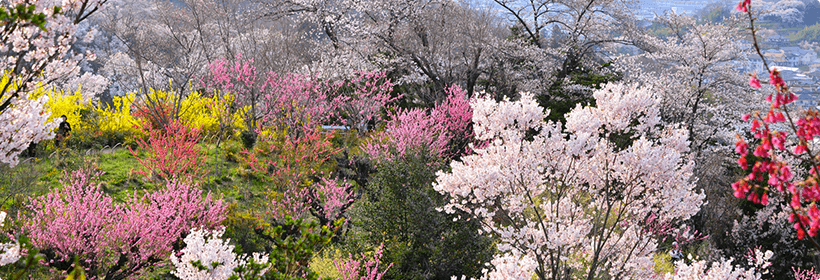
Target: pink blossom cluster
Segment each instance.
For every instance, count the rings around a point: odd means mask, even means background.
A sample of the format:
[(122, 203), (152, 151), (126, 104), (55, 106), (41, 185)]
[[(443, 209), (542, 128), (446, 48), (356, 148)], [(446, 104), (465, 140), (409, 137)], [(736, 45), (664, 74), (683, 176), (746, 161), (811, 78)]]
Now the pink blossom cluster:
[[(398, 110), (387, 123), (383, 131), (373, 136), (371, 140), (366, 143), (363, 149), (370, 157), (378, 161), (400, 159), (411, 153), (428, 153), (433, 156), (443, 158), (453, 158), (467, 153), (469, 149), (468, 144), (473, 139), (473, 133), (470, 126), (472, 117), (472, 110), (469, 103), (466, 99), (464, 90), (458, 84), (446, 89), (448, 93), (447, 99), (430, 110), (416, 108), (414, 109)], [(450, 154), (451, 148), (455, 148)]]
[(125, 276), (137, 274), (141, 270), (163, 259), (171, 252), (173, 243), (194, 227), (214, 227), (224, 219), (226, 207), (221, 200), (212, 199), (210, 193), (203, 198), (202, 193), (196, 186), (180, 181), (169, 181), (164, 189), (139, 196), (136, 192), (124, 202), (118, 203), (103, 192), (95, 180), (101, 173), (87, 170), (72, 171), (63, 182), (63, 188), (54, 189), (46, 195), (32, 200), (28, 206), (32, 213), (27, 217), (23, 229), (30, 235), (33, 246), (43, 249), (46, 254), (48, 264), (57, 267), (70, 263), (74, 257), (79, 258), (81, 264), (90, 275)]
[(252, 60), (242, 61), (239, 55), (234, 63), (224, 59), (218, 60), (210, 65), (210, 74), (201, 80), (201, 84), (210, 91), (235, 93), (240, 106), (250, 107), (245, 117), (247, 122), (254, 126), (256, 118), (264, 121), (263, 126), (288, 131), (290, 137), (295, 138), (301, 137), (301, 132), (306, 129), (316, 129), (321, 125), (342, 125), (364, 131), (369, 120), (380, 121), (380, 112), (386, 104), (398, 98), (391, 96), (392, 84), (385, 71), (377, 72), (358, 72), (348, 79), (340, 81), (321, 80), (314, 76), (293, 73), (279, 74), (272, 72), (258, 74)]
[[(350, 258), (340, 263), (338, 260), (334, 260), (334, 265), (341, 276), (340, 280), (380, 280), (392, 266), (392, 263), (387, 266), (383, 271), (379, 271), (379, 264), (380, 266), (383, 250), (383, 245), (382, 243), (374, 255), (374, 260), (370, 261), (363, 261), (368, 258), (362, 252), (362, 260), (354, 260), (352, 254), (349, 255)], [(359, 275), (363, 272), (363, 276)], [(363, 271), (359, 272), (361, 268)]]
[(466, 91), (457, 84), (445, 89), (447, 96), (444, 102), (433, 108), (431, 115), (435, 122), (440, 124), (446, 129), (450, 139), (448, 145), (447, 158), (454, 158), (471, 152), (469, 145), (472, 142), (474, 135), (472, 128), (472, 109), (466, 95)]
[(471, 100), (476, 141), (488, 141), (487, 147), (475, 148), (475, 152), (451, 163), (451, 172), (438, 172), (434, 189), (450, 197), (449, 203), (441, 210), (480, 219), (484, 230), (499, 239), (497, 259), (521, 268), (506, 267), (517, 275), (525, 268), (525, 275), (508, 277), (526, 279), (536, 275), (541, 279), (571, 277), (579, 273), (593, 278), (604, 275), (619, 279), (643, 279), (651, 277), (654, 266), (652, 257), (657, 250), (658, 237), (641, 223), (653, 214), (658, 224), (686, 220), (699, 210), (705, 195), (694, 190), (695, 186), (691, 179), (694, 165), (690, 157), (687, 131), (672, 125), (661, 126), (659, 103), (652, 89), (622, 84), (609, 84), (593, 93), (597, 107), (579, 105), (568, 114), (565, 130), (560, 124), (545, 121), (546, 113), (530, 93), (522, 93), (520, 100), (497, 102), (490, 98), (479, 98)]
[(802, 270), (799, 268), (792, 268), (794, 275), (795, 280), (816, 280), (820, 279), (820, 274), (813, 270), (815, 269), (807, 270)]
[(354, 201), (353, 186), (347, 182), (339, 182), (336, 180), (320, 177), (321, 182), (316, 182), (311, 190), (311, 193), (308, 199), (308, 203), (310, 203), (312, 213), (325, 223), (330, 223), (341, 218), (345, 211)]
[(301, 137), (297, 138), (284, 137), (276, 135), (258, 143), (251, 151), (242, 151), (242, 160), (255, 172), (264, 176), (281, 186), (297, 185), (313, 176), (319, 173), (319, 167), (330, 159), (332, 155), (338, 152), (339, 148), (334, 148), (331, 141), (334, 134), (315, 129), (303, 129)]
[(363, 149), (370, 157), (376, 161), (391, 161), (403, 158), (408, 155), (418, 153), (429, 154), (435, 157), (441, 157), (446, 150), (449, 139), (446, 128), (439, 122), (434, 119), (427, 110), (416, 108), (414, 109), (400, 110), (394, 114), (392, 119), (388, 121), (383, 131), (373, 136), (373, 138), (366, 143)]
[[(771, 104), (769, 111), (764, 116), (759, 112), (742, 116), (745, 121), (751, 120), (750, 132), (760, 143), (752, 146), (739, 136), (734, 149), (740, 156), (737, 162), (748, 174), (731, 185), (735, 196), (764, 205), (768, 204), (770, 193), (784, 194), (791, 211), (789, 219), (797, 233), (799, 240), (807, 235), (815, 237), (820, 226), (820, 212), (815, 203), (820, 200), (820, 185), (818, 185), (818, 167), (820, 160), (810, 148), (814, 138), (820, 136), (820, 114), (815, 110), (807, 110), (803, 116), (796, 119), (792, 117), (787, 106), (795, 100), (796, 96), (789, 91), (778, 71), (775, 69), (770, 72), (770, 84), (775, 85), (775, 92), (769, 95), (766, 100)], [(808, 175), (804, 178), (795, 178), (792, 158), (808, 165)], [(780, 131), (776, 128), (784, 124), (792, 131)], [(753, 165), (749, 166), (749, 160), (755, 161)]]
[[(820, 112), (811, 108), (799, 114), (791, 113), (789, 104), (798, 98), (792, 93), (777, 69), (770, 69), (764, 57), (760, 54), (769, 75), (769, 82), (774, 89), (765, 100), (771, 104), (767, 113), (756, 112), (743, 116), (744, 121), (751, 121), (750, 131), (756, 140), (750, 144), (738, 134), (735, 150), (740, 156), (737, 162), (747, 174), (731, 185), (736, 197), (765, 205), (769, 203), (769, 196), (776, 195), (781, 196), (785, 202), (784, 209), (789, 215), (789, 221), (796, 232), (799, 239), (816, 237), (820, 228), (820, 211), (817, 206), (820, 196), (819, 173), (820, 158), (817, 154), (815, 137), (820, 136)], [(748, 16), (753, 37), (755, 33), (754, 19), (751, 8), (751, 0), (742, 0), (736, 8)], [(754, 88), (761, 88), (760, 81), (753, 74), (748, 84)], [(754, 47), (759, 50), (756, 40)], [(812, 244), (817, 247), (817, 243), (812, 240)]]
[(294, 219), (305, 218), (309, 215), (312, 215), (319, 220), (322, 225), (330, 225), (337, 220), (343, 218), (344, 212), (351, 206), (354, 201), (354, 197), (353, 186), (347, 182), (342, 182), (324, 177), (320, 177), (318, 182), (314, 183), (308, 187), (293, 186), (283, 192), (281, 198), (274, 198), (269, 205), (269, 213), (274, 219), (282, 221), (286, 216)]
[(5, 163), (13, 167), (19, 162), (19, 154), (23, 152), (32, 143), (36, 143), (45, 140), (55, 138), (54, 130), (57, 126), (57, 122), (49, 122), (48, 120), (50, 113), (43, 107), (49, 98), (45, 94), (37, 99), (21, 98), (17, 98), (11, 103), (11, 107), (0, 114), (0, 163)]
[(343, 93), (333, 98), (333, 103), (338, 104), (339, 117), (342, 124), (348, 127), (357, 129), (360, 133), (369, 130), (367, 123), (371, 120), (377, 122), (381, 121), (381, 116), (380, 111), (388, 104), (400, 98), (391, 96), (393, 85), (389, 78), (387, 78), (386, 71), (374, 72), (369, 72), (359, 71), (350, 79), (338, 85)]

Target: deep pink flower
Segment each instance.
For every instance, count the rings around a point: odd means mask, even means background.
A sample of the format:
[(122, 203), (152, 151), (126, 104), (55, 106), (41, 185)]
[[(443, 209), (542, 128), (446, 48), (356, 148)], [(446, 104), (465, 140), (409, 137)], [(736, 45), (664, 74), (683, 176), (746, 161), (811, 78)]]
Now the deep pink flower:
[(773, 69), (770, 73), (770, 79), (769, 83), (779, 88), (785, 86), (785, 83), (780, 74), (780, 73), (777, 69)]
[(751, 2), (751, 0), (743, 0), (737, 5), (736, 10), (740, 11), (745, 13), (748, 12), (748, 7), (750, 6)]
[(760, 82), (756, 76), (756, 75), (752, 74), (749, 80), (749, 85), (754, 88), (758, 89), (762, 87), (761, 86)]

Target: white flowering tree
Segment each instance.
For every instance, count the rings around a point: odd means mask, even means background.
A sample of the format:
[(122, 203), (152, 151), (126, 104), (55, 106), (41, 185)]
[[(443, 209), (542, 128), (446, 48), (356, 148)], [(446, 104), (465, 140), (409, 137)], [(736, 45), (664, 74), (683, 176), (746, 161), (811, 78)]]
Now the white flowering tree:
[(450, 213), (461, 210), (482, 221), (485, 230), (498, 238), (500, 254), (492, 262), (496, 270), (485, 275), (492, 279), (562, 279), (566, 277), (591, 279), (608, 275), (614, 279), (646, 279), (654, 274), (652, 257), (658, 248), (657, 232), (652, 229), (655, 223), (671, 223), (686, 220), (700, 209), (704, 196), (694, 191), (692, 173), (693, 163), (687, 155), (689, 149), (686, 130), (675, 126), (662, 127), (658, 100), (652, 89), (620, 84), (608, 84), (594, 93), (597, 107), (583, 107), (579, 105), (567, 115), (566, 130), (559, 124), (544, 121), (546, 113), (529, 94), (524, 93), (519, 101), (496, 101), (486, 98), (474, 99), (471, 103), (474, 111), (473, 120), (477, 141), (490, 141), (486, 147), (475, 149), (475, 154), (463, 157), (461, 162), (452, 162), (452, 172), (439, 172), (434, 189), (450, 197), (450, 202), (442, 209)]
[[(690, 149), (695, 161), (694, 175), (698, 177), (697, 186), (705, 191), (709, 202), (690, 224), (710, 235), (710, 244), (723, 248), (735, 241), (727, 234), (731, 229), (732, 220), (737, 216), (734, 198), (724, 189), (735, 180), (731, 169), (732, 145), (735, 136), (746, 124), (738, 117), (747, 112), (764, 109), (760, 101), (766, 97), (748, 87), (748, 77), (740, 68), (749, 64), (747, 57), (751, 52), (751, 45), (743, 43), (744, 23), (737, 17), (726, 18), (719, 23), (699, 22), (690, 16), (668, 13), (656, 18), (656, 23), (670, 31), (667, 36), (645, 39), (651, 51), (619, 60), (624, 80), (654, 86), (656, 95), (661, 101), (661, 119), (667, 123), (680, 123), (688, 132)], [(739, 247), (737, 253), (744, 254), (747, 247)]]
[[(187, 246), (179, 252), (179, 256), (175, 253), (170, 255), (171, 262), (176, 269), (170, 273), (182, 280), (225, 280), (230, 278), (235, 275), (236, 268), (248, 266), (249, 262), (253, 264), (264, 265), (259, 268), (258, 274), (260, 275), (265, 273), (267, 269), (268, 255), (259, 253), (253, 253), (252, 256), (242, 255), (237, 255), (234, 251), (234, 246), (229, 244), (230, 239), (226, 240), (221, 239), (225, 229), (211, 231), (203, 229), (195, 229), (183, 240)], [(257, 276), (256, 273), (250, 277)]]
[(31, 143), (53, 138), (54, 123), (46, 123), (49, 114), (42, 108), (48, 98), (34, 98), (28, 95), (35, 87), (63, 77), (75, 71), (79, 61), (86, 59), (93, 59), (93, 54), (81, 54), (71, 51), (72, 44), (78, 40), (75, 36), (79, 24), (103, 5), (107, 0), (67, 0), (63, 1), (45, 0), (0, 2), (0, 16), (3, 22), (3, 27), (0, 31), (0, 69), (5, 71), (3, 81), (0, 85), (0, 162), (14, 166), (18, 161), (18, 155)]
[(765, 97), (749, 89), (747, 81), (749, 77), (739, 69), (748, 63), (747, 57), (751, 52), (751, 46), (741, 42), (744, 31), (743, 22), (736, 17), (725, 19), (722, 23), (697, 22), (695, 18), (670, 13), (659, 17), (655, 20), (671, 32), (668, 36), (661, 38), (647, 36), (645, 41), (651, 51), (628, 58), (624, 58), (620, 64), (625, 80), (653, 85), (662, 104), (661, 111), (661, 118), (668, 123), (680, 123), (688, 130), (691, 150), (699, 157), (703, 152), (714, 152), (713, 146), (718, 146), (726, 150), (730, 147), (735, 135), (742, 125), (739, 115), (760, 108), (759, 101)]

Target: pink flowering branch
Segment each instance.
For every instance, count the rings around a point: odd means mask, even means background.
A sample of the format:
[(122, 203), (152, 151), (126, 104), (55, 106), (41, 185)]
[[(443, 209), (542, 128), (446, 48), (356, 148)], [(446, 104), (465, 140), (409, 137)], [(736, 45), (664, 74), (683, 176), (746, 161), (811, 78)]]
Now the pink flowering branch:
[(473, 142), (475, 135), (472, 128), (472, 109), (466, 97), (466, 91), (456, 84), (444, 90), (448, 95), (444, 102), (433, 108), (431, 114), (436, 123), (440, 123), (447, 131), (450, 138), (448, 144), (448, 149), (445, 153), (447, 158), (453, 159), (472, 152), (469, 144)]
[(400, 110), (394, 114), (392, 120), (388, 121), (385, 130), (374, 136), (374, 138), (366, 143), (363, 149), (372, 158), (378, 161), (391, 161), (402, 158), (410, 154), (421, 152), (425, 152), (437, 157), (443, 155), (446, 150), (449, 139), (446, 128), (443, 124), (436, 121), (425, 109), (418, 109)]
[(393, 84), (387, 76), (385, 71), (379, 72), (358, 72), (354, 77), (349, 80), (345, 81), (339, 85), (340, 93), (332, 99), (333, 104), (338, 104), (339, 116), (343, 125), (353, 128), (362, 133), (368, 130), (368, 122), (373, 121), (377, 123), (381, 121), (380, 111), (388, 104), (400, 98), (400, 96), (392, 97)]
[[(751, 145), (738, 135), (734, 151), (740, 155), (737, 163), (748, 174), (731, 185), (736, 197), (764, 205), (768, 204), (769, 196), (773, 194), (782, 195), (787, 202), (790, 221), (796, 231), (798, 239), (804, 239), (808, 234), (810, 242), (820, 250), (820, 246), (814, 238), (820, 228), (820, 210), (816, 207), (820, 198), (819, 171), (820, 159), (810, 145), (820, 134), (820, 112), (812, 109), (805, 111), (802, 117), (793, 117), (788, 106), (798, 98), (792, 93), (777, 69), (770, 69), (760, 50), (755, 34), (754, 17), (752, 16), (751, 1), (745, 0), (738, 4), (737, 9), (748, 15), (755, 49), (763, 60), (765, 69), (769, 72), (769, 82), (775, 90), (765, 99), (772, 105), (767, 113), (756, 112), (743, 116), (744, 121), (751, 121), (750, 131), (759, 143)], [(808, 174), (803, 178), (795, 178), (793, 171), (792, 160), (796, 160), (800, 166), (808, 167)], [(758, 88), (760, 84), (755, 75), (750, 80), (750, 86)], [(780, 131), (776, 127), (787, 127), (786, 131)], [(750, 167), (750, 161), (755, 162)]]
[(332, 225), (334, 221), (342, 218), (347, 209), (351, 206), (354, 201), (353, 185), (346, 182), (339, 183), (335, 180), (321, 177), (321, 181), (314, 184), (309, 194), (310, 211), (313, 216), (317, 218), (322, 225)]
[(307, 189), (300, 189), (292, 188), (284, 191), (281, 198), (275, 198), (271, 200), (268, 213), (271, 215), (274, 220), (283, 221), (288, 217), (294, 220), (301, 218), (308, 212), (310, 206), (307, 201), (308, 191)]
[(377, 122), (381, 120), (380, 111), (389, 103), (399, 98), (391, 96), (393, 85), (385, 72), (360, 72), (348, 79), (337, 81), (321, 80), (314, 76), (290, 73), (280, 74), (273, 72), (258, 74), (252, 65), (253, 60), (243, 61), (239, 55), (234, 63), (224, 59), (210, 63), (209, 74), (200, 80), (200, 84), (208, 93), (219, 94), (232, 93), (236, 95), (238, 105), (249, 108), (244, 117), (249, 128), (255, 128), (260, 120), (265, 127), (271, 127), (288, 132), (288, 136), (295, 139), (301, 137), (301, 132), (316, 128), (322, 125), (341, 125), (364, 131), (371, 120)]
[(469, 153), (469, 144), (473, 141), (474, 135), (472, 129), (472, 109), (464, 94), (464, 90), (456, 85), (447, 89), (448, 95), (447, 99), (430, 110), (417, 109), (398, 110), (387, 123), (383, 131), (377, 134), (365, 144), (364, 150), (370, 157), (379, 161), (385, 160), (390, 161), (404, 157), (408, 154), (423, 152), (444, 159), (453, 159)]
[(320, 166), (326, 163), (332, 156), (341, 150), (334, 148), (331, 141), (334, 134), (315, 129), (301, 131), (303, 136), (297, 140), (284, 136), (278, 135), (260, 142), (251, 150), (242, 150), (240, 160), (259, 176), (267, 180), (273, 181), (275, 185), (284, 188), (292, 184), (298, 184), (313, 176), (318, 174)]
[(820, 274), (819, 274), (813, 270), (815, 269), (807, 270), (801, 270), (800, 268), (796, 268), (792, 267), (792, 272), (793, 270), (795, 280), (820, 280)]

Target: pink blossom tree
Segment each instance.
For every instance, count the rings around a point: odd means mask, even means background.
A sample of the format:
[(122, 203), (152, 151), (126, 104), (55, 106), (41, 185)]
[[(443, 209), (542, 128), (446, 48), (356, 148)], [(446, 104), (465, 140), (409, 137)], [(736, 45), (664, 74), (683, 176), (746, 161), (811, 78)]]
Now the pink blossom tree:
[(365, 145), (363, 149), (369, 156), (377, 161), (390, 161), (401, 158), (413, 153), (428, 153), (434, 157), (445, 159), (452, 159), (469, 152), (468, 144), (474, 139), (471, 125), (472, 111), (465, 95), (465, 91), (459, 86), (455, 85), (446, 89), (448, 96), (442, 103), (429, 110), (419, 108), (399, 110), (393, 114), (383, 130), (375, 135)]
[[(341, 280), (380, 280), (388, 270), (392, 267), (392, 263), (387, 266), (383, 271), (379, 272), (379, 267), (383, 251), (383, 243), (375, 253), (372, 261), (366, 261), (367, 257), (362, 252), (362, 260), (354, 260), (352, 254), (349, 255), (349, 259), (341, 262), (338, 260), (334, 260), (334, 265), (339, 273), (341, 274)], [(363, 268), (363, 272), (359, 270)]]
[(198, 227), (213, 228), (224, 219), (226, 208), (222, 201), (213, 199), (210, 194), (203, 197), (197, 186), (179, 181), (169, 181), (163, 190), (139, 196), (135, 193), (123, 203), (114, 202), (111, 197), (102, 192), (95, 180), (101, 173), (88, 170), (79, 170), (69, 173), (61, 188), (53, 190), (44, 196), (32, 200), (28, 206), (32, 213), (25, 217), (26, 221), (23, 228), (30, 235), (32, 244), (44, 253), (47, 265), (62, 271), (69, 271), (75, 256), (89, 275), (105, 279), (123, 279), (140, 273), (142, 269), (163, 263), (172, 250), (172, 245), (193, 228)]
[(258, 73), (252, 59), (243, 61), (239, 55), (234, 63), (224, 59), (210, 63), (210, 73), (201, 79), (201, 86), (210, 93), (217, 94), (234, 93), (237, 97), (237, 106), (248, 107), (244, 117), (248, 129), (256, 129), (259, 125), (287, 131), (292, 138), (299, 138), (304, 128), (314, 129), (322, 125), (341, 125), (362, 130), (366, 128), (366, 124), (370, 119), (380, 120), (380, 109), (397, 98), (390, 95), (393, 85), (384, 72), (359, 72), (351, 77), (336, 81), (322, 80), (315, 76), (291, 73), (281, 74), (273, 72)]
[(500, 253), (492, 262), (496, 269), (485, 276), (495, 279), (558, 279), (578, 275), (591, 279), (605, 275), (619, 279), (652, 277), (654, 265), (652, 257), (658, 249), (656, 235), (645, 230), (642, 222), (653, 214), (659, 222), (678, 222), (688, 219), (700, 209), (704, 196), (694, 191), (686, 130), (673, 126), (661, 127), (657, 98), (651, 89), (621, 84), (609, 84), (594, 92), (597, 107), (575, 107), (567, 116), (566, 129), (559, 124), (544, 121), (546, 114), (530, 94), (524, 93), (519, 101), (495, 101), (488, 98), (479, 98), (471, 101), (476, 140), (490, 142), (486, 147), (475, 149), (475, 153), (451, 163), (451, 172), (439, 172), (434, 189), (450, 197), (450, 202), (441, 209), (451, 214), (459, 210), (468, 217), (481, 220), (485, 231), (498, 238)]
[(145, 175), (150, 173), (161, 180), (184, 179), (190, 179), (197, 178), (202, 175), (203, 171), (200, 167), (205, 156), (196, 145), (201, 140), (200, 129), (188, 127), (178, 120), (174, 120), (160, 128), (152, 127), (151, 122), (143, 122), (142, 129), (148, 137), (147, 141), (142, 139), (137, 139), (137, 143), (142, 151), (146, 154), (145, 158), (139, 157), (140, 149), (135, 150), (128, 148), (134, 157), (138, 160), (145, 170), (136, 172)]

